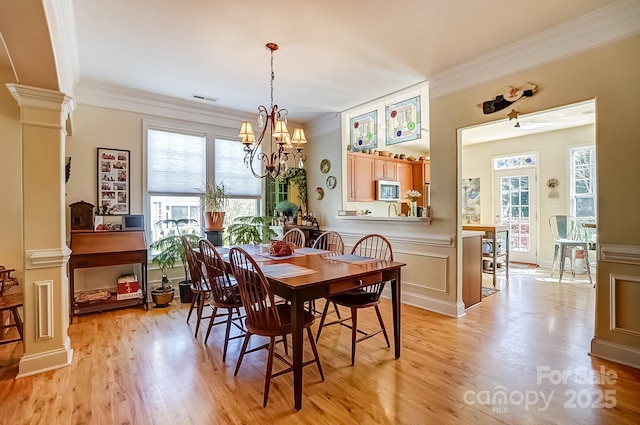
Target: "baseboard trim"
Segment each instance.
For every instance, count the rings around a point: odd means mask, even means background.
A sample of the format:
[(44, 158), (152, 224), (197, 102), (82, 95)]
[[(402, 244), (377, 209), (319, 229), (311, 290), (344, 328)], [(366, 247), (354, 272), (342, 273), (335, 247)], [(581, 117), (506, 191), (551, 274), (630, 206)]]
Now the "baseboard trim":
[[(458, 303), (453, 303), (412, 293), (408, 293), (403, 291), (401, 295), (401, 303), (420, 308), (437, 313), (458, 318), (465, 315), (465, 311), (464, 305), (462, 302)], [(389, 288), (385, 288), (382, 295), (384, 298), (391, 299), (391, 293)]]
[(633, 347), (626, 346), (596, 338), (593, 338), (591, 342), (591, 350), (589, 354), (591, 356), (618, 363), (640, 369), (640, 350)]
[(71, 365), (73, 357), (74, 350), (70, 348), (70, 339), (67, 338), (63, 348), (58, 349), (32, 355), (26, 355), (21, 358), (19, 365), (19, 372), (15, 379), (26, 377)]

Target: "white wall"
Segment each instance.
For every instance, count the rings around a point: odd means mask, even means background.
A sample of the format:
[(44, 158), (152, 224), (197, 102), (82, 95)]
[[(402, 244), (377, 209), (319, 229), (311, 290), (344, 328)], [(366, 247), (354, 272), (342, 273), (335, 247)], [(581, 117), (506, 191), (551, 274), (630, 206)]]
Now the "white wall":
[[(462, 179), (480, 177), (480, 188), (481, 224), (492, 224), (497, 213), (494, 209), (493, 188), (492, 157), (537, 152), (537, 202), (539, 209), (537, 232), (538, 248), (538, 264), (550, 267), (553, 257), (554, 243), (548, 227), (548, 218), (555, 214), (570, 214), (569, 203), (569, 151), (572, 146), (595, 145), (595, 124), (575, 128), (531, 135), (485, 143), (469, 145), (462, 148)], [(553, 177), (560, 181), (558, 188), (559, 198), (548, 198), (550, 190), (546, 184), (547, 180)]]

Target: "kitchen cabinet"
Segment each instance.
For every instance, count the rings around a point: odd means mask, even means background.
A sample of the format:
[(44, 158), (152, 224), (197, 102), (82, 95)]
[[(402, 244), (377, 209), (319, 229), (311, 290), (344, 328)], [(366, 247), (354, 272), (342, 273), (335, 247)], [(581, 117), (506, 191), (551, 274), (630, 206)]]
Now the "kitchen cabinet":
[(407, 191), (412, 189), (421, 190), (424, 185), (414, 186), (412, 167), (411, 163), (397, 163), (398, 176), (398, 180), (400, 183), (400, 193), (402, 198), (402, 202), (407, 202), (407, 199), (403, 197)]
[(366, 202), (375, 200), (374, 181), (375, 181), (374, 168), (374, 159), (371, 155), (356, 153), (347, 153), (347, 200), (351, 202)]
[(374, 159), (375, 175), (375, 180), (398, 181), (398, 164), (394, 162), (387, 159)]
[(428, 201), (428, 194), (424, 192), (428, 189), (426, 189), (426, 184), (430, 182), (430, 160), (423, 160), (412, 164), (412, 168), (413, 176), (412, 175), (414, 189), (420, 191), (422, 195), (420, 203), (423, 207), (427, 207)]

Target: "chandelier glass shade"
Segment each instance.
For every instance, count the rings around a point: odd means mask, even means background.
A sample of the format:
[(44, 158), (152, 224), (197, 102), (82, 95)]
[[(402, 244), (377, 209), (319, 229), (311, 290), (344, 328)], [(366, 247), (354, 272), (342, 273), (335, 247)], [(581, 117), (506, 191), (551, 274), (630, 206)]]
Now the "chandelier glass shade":
[(239, 134), (240, 140), (244, 147), (245, 154), (244, 161), (245, 165), (250, 168), (253, 175), (258, 178), (263, 178), (269, 175), (274, 178), (282, 176), (287, 172), (289, 156), (293, 156), (294, 160), (299, 156), (298, 168), (303, 168), (302, 145), (307, 143), (303, 129), (295, 128), (292, 137), (287, 128), (287, 109), (280, 109), (273, 103), (273, 84), (275, 77), (273, 66), (273, 52), (278, 49), (278, 45), (274, 43), (267, 43), (265, 47), (270, 51), (271, 60), (270, 99), (269, 109), (261, 104), (258, 108), (258, 125), (261, 129), (257, 139), (253, 129), (253, 125), (249, 122), (243, 122)]

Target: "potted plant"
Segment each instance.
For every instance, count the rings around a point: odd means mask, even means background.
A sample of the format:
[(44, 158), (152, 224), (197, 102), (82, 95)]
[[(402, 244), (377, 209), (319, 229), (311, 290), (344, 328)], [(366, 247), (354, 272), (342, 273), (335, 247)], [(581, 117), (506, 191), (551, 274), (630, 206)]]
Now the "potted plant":
[(152, 258), (152, 263), (157, 264), (161, 271), (162, 277), (161, 286), (151, 289), (152, 301), (159, 307), (166, 307), (174, 299), (175, 289), (171, 285), (170, 280), (167, 275), (168, 270), (172, 269), (177, 261), (181, 260), (184, 270), (185, 282), (188, 286), (188, 270), (186, 256), (181, 240), (181, 236), (185, 236), (189, 241), (192, 246), (196, 245), (200, 239), (199, 235), (192, 233), (188, 233), (184, 227), (188, 224), (193, 223), (197, 223), (197, 221), (192, 219), (165, 219), (157, 222), (156, 225), (161, 226), (166, 226), (166, 233), (163, 231), (164, 236), (151, 244), (150, 248), (155, 251), (160, 251)]
[(236, 217), (227, 230), (231, 244), (237, 245), (246, 244), (251, 244), (266, 243), (278, 235), (270, 226), (273, 218), (266, 216), (243, 216), (239, 217)]
[(204, 189), (200, 194), (200, 207), (203, 213), (205, 230), (222, 230), (225, 213), (224, 209), (228, 203), (228, 191), (223, 182), (217, 183), (214, 181), (207, 181), (205, 184)]

